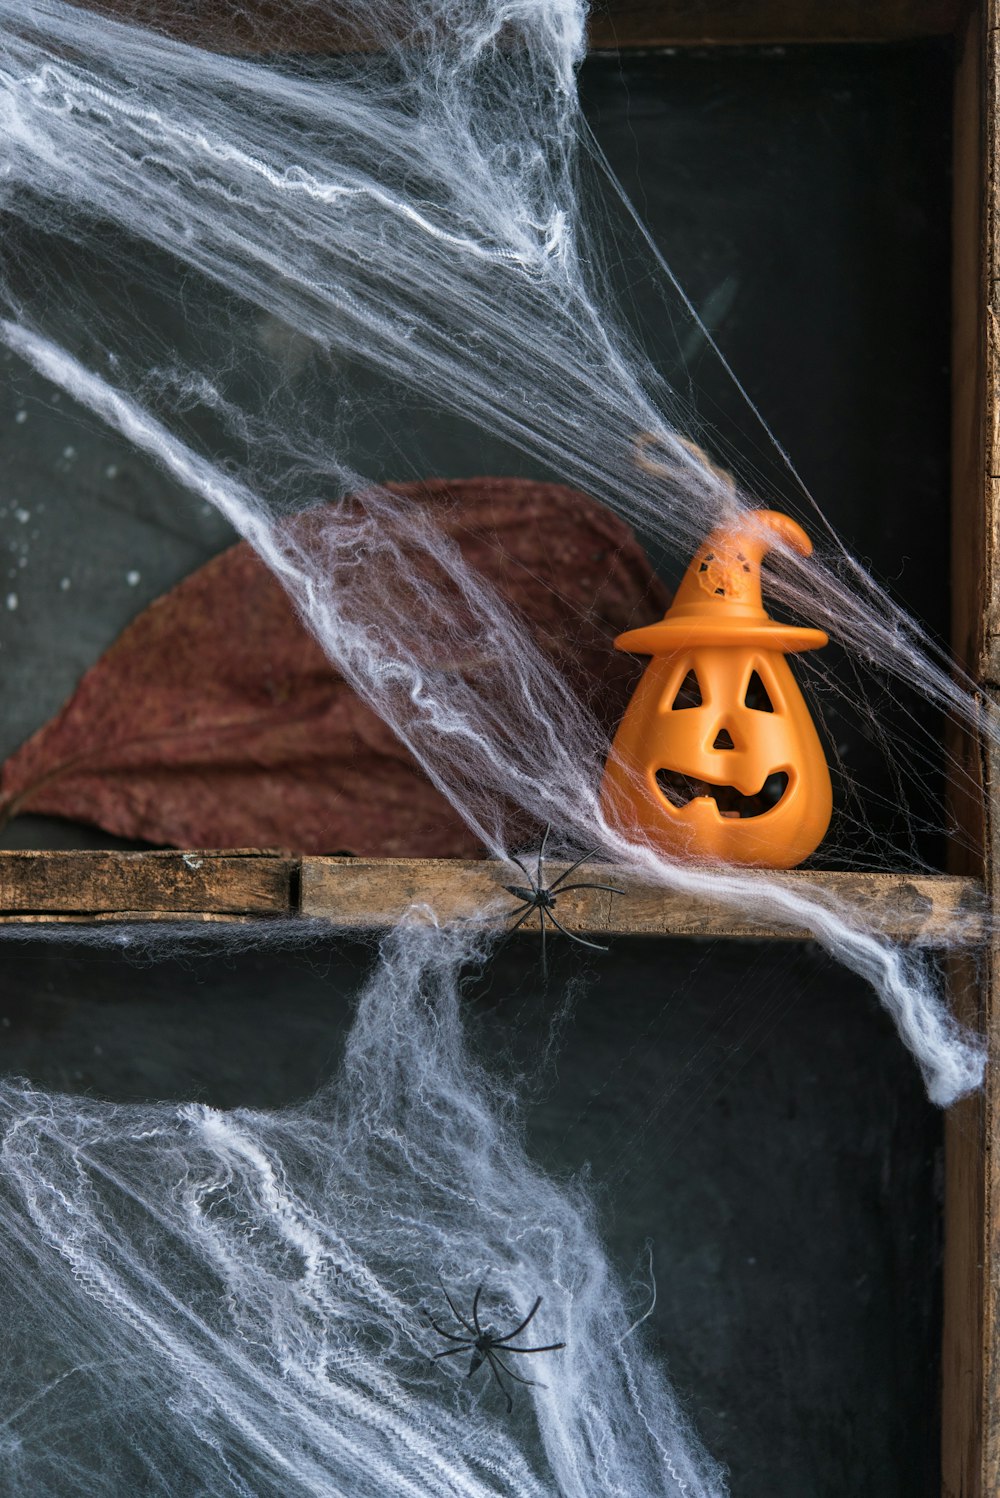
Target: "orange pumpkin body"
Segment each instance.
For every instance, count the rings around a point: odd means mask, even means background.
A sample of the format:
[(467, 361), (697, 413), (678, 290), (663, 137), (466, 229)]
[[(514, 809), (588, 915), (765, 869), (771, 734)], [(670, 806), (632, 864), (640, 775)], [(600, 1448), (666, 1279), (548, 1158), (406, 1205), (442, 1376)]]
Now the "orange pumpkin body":
[(823, 632), (778, 624), (767, 616), (760, 603), (760, 558), (775, 533), (796, 550), (809, 554), (809, 540), (793, 520), (760, 510), (748, 516), (746, 526), (715, 530), (696, 556), (663, 622), (618, 637), (617, 648), (653, 654), (619, 727), (605, 771), (601, 802), (607, 820), (628, 836), (648, 842), (664, 854), (693, 856), (769, 868), (793, 868), (814, 851), (827, 831), (832, 811), (832, 788), (823, 749), (806, 704), (785, 657), (787, 652), (826, 644)]

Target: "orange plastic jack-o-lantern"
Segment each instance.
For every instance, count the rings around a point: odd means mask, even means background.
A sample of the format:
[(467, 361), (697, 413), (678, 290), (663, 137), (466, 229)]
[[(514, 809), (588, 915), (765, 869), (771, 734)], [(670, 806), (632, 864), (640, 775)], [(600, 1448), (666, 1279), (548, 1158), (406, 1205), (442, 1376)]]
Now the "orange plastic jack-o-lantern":
[(779, 512), (759, 510), (712, 532), (693, 560), (663, 621), (618, 636), (617, 649), (652, 656), (621, 722), (605, 770), (601, 802), (608, 821), (629, 836), (639, 836), (669, 855), (686, 854), (769, 868), (792, 868), (814, 851), (826, 833), (832, 810), (832, 785), (819, 737), (785, 655), (824, 646), (828, 637), (820, 630), (786, 625), (771, 619), (762, 606), (760, 559), (777, 538), (800, 555), (810, 555), (811, 543), (799, 525)]

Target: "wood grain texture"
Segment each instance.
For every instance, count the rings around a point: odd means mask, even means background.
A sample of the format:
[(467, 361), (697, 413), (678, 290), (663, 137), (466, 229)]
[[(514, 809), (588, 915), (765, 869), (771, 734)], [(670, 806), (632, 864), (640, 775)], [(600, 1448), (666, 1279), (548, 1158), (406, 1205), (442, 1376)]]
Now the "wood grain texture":
[[(952, 571), (953, 637), (957, 658), (980, 681), (986, 709), (1000, 710), (1000, 543), (1000, 328), (997, 175), (1000, 139), (998, 0), (983, 0), (975, 7), (959, 50), (955, 98)], [(995, 935), (976, 964), (956, 956), (949, 964), (949, 989), (954, 1012), (986, 1035), (991, 1055), (983, 1091), (951, 1109), (946, 1121), (944, 1308), (942, 1359), (942, 1489), (947, 1498), (993, 1498), (1000, 1490), (1000, 1343), (998, 1339), (998, 1289), (1000, 1282), (1000, 1103), (996, 1057), (1000, 1043), (1000, 1005), (997, 1001), (998, 948)], [(1000, 757), (972, 735), (963, 735), (953, 746), (970, 790), (962, 790), (960, 776), (952, 784), (952, 808), (966, 836), (953, 844), (953, 866), (957, 872), (984, 877), (989, 910), (996, 911), (996, 872), (1000, 858), (1000, 818), (997, 814)]]
[[(373, 860), (313, 857), (302, 859), (300, 912), (350, 929), (393, 925), (414, 907), (426, 905), (438, 920), (468, 919), (489, 907), (505, 922), (519, 903), (503, 886), (524, 884), (523, 874), (510, 864), (490, 861), (434, 860)], [(557, 915), (570, 931), (600, 935), (618, 935), (803, 938), (808, 932), (784, 925), (764, 911), (759, 919), (735, 918), (732, 910), (716, 902), (627, 879), (611, 867), (587, 863), (570, 882), (578, 879), (619, 886), (622, 895), (584, 889), (558, 896)], [(863, 874), (809, 871), (769, 876), (799, 893), (813, 892), (864, 904), (866, 912), (886, 934), (905, 942), (934, 946), (978, 943), (983, 937), (979, 888), (975, 881), (947, 876), (909, 876), (886, 873)], [(566, 867), (554, 862), (545, 866), (544, 879), (551, 884)]]
[(181, 916), (277, 916), (290, 914), (299, 861), (289, 856), (260, 854), (253, 851), (218, 854), (209, 852), (20, 852), (0, 853), (0, 918), (64, 919), (71, 916), (101, 919), (112, 915), (130, 919)]
[[(969, 66), (959, 69), (956, 102), (956, 272), (961, 261), (961, 276), (956, 275), (955, 324), (955, 443), (964, 467), (955, 471), (953, 515), (955, 544), (953, 573), (957, 597), (955, 644), (961, 658), (984, 685), (1000, 686), (1000, 179), (1000, 111), (996, 78), (998, 41), (995, 0), (982, 0), (975, 21), (981, 65), (975, 77)], [(982, 146), (974, 155), (971, 128), (974, 121)], [(974, 300), (975, 317), (966, 315)], [(978, 202), (969, 201), (970, 192), (976, 192)]]
[[(973, 547), (972, 572), (977, 561), (982, 580), (977, 584), (978, 608), (970, 608), (977, 649), (976, 674), (985, 685), (1000, 685), (1000, 201), (1000, 101), (997, 84), (998, 48), (996, 0), (984, 0), (985, 24), (981, 42), (983, 61), (979, 100), (986, 113), (982, 128), (983, 148), (979, 159), (981, 215), (978, 231), (980, 262), (977, 280), (980, 299), (979, 346), (973, 353), (982, 372), (978, 377), (982, 395), (978, 455), (980, 464), (979, 481), (971, 492), (976, 494), (977, 512), (968, 529), (966, 548)], [(970, 522), (970, 501), (956, 507)], [(966, 101), (969, 111), (976, 106), (971, 98)]]
[[(242, 852), (0, 852), (0, 921), (65, 923), (92, 920), (247, 919), (299, 915), (328, 921), (333, 929), (390, 928), (412, 907), (425, 904), (440, 921), (472, 918), (483, 906), (493, 906), (501, 924), (518, 902), (503, 886), (524, 883), (523, 875), (511, 864), (484, 860), (302, 858), (249, 850)], [(857, 874), (815, 871), (770, 876), (792, 889), (860, 903), (886, 935), (908, 943), (939, 947), (976, 946), (984, 939), (981, 887), (975, 879), (945, 875)], [(625, 879), (607, 865), (587, 864), (577, 877), (621, 887), (621, 896), (587, 889), (560, 895), (557, 912), (567, 929), (598, 934), (802, 938), (805, 931), (784, 926), (764, 909), (757, 920), (736, 919), (723, 904)], [(552, 882), (566, 866), (556, 863), (545, 865), (545, 880)]]
[[(589, 46), (595, 50), (697, 45), (749, 45), (770, 43), (889, 42), (953, 34), (966, 10), (963, 0), (778, 0), (607, 0), (593, 10), (589, 23)], [(258, 55), (277, 52), (317, 55), (372, 51), (381, 45), (379, 37), (365, 28), (363, 17), (348, 30), (329, 7), (308, 2), (292, 7), (275, 0), (215, 0), (202, 6), (178, 5), (171, 0), (103, 0), (92, 6), (114, 17), (147, 25), (174, 37), (232, 55)]]

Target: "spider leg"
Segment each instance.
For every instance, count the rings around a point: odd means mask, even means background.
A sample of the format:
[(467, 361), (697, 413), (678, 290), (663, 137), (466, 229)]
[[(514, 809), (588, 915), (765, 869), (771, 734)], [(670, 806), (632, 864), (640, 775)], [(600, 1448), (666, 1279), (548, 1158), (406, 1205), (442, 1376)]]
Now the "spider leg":
[(541, 962), (543, 982), (547, 983), (548, 973), (547, 966), (545, 911), (544, 906), (538, 905), (541, 941)]
[(583, 854), (559, 876), (553, 882), (549, 887), (550, 891), (554, 891), (579, 867), (594, 856), (600, 850), (592, 849)]
[(478, 1319), (478, 1307), (484, 1287), (484, 1283), (480, 1283), (475, 1293), (472, 1308), (472, 1318), (476, 1333), (480, 1338), (484, 1335)]
[(441, 1328), (433, 1318), (428, 1315), (427, 1320), (436, 1333), (450, 1341), (466, 1343), (467, 1339), (463, 1337), (459, 1337)]
[(467, 1351), (473, 1344), (466, 1342), (461, 1346), (447, 1349), (433, 1356), (430, 1360), (435, 1361), (448, 1357), (461, 1354)]
[(475, 1330), (458, 1311), (442, 1281), (441, 1287), (450, 1308), (458, 1324), (462, 1325), (469, 1334), (474, 1338), (476, 1334)]
[[(523, 909), (523, 913), (517, 921), (512, 925), (508, 927), (508, 931), (514, 931), (528, 919), (534, 909), (539, 908), (532, 903), (527, 903)], [(515, 915), (517, 910), (510, 912), (510, 915)], [(522, 910), (522, 907), (517, 908)]]
[(540, 1295), (536, 1300), (530, 1311), (523, 1321), (513, 1330), (504, 1336), (495, 1338), (494, 1341), (499, 1344), (503, 1344), (516, 1336), (527, 1327), (535, 1315), (542, 1302), (542, 1298)]
[(562, 1343), (529, 1348), (523, 1348), (506, 1345), (504, 1345), (502, 1349), (504, 1353), (516, 1353), (521, 1354), (545, 1352), (564, 1349), (567, 1344)]
[(492, 1374), (506, 1400), (508, 1414), (512, 1413), (513, 1403), (511, 1395), (500, 1376), (495, 1359), (492, 1353), (487, 1352), (486, 1357)]
[(491, 1367), (494, 1362), (498, 1364), (503, 1373), (515, 1381), (527, 1386), (538, 1387), (546, 1387), (533, 1380), (529, 1380), (518, 1375), (506, 1366), (495, 1353), (489, 1354)]
[(575, 890), (584, 889), (595, 889), (624, 895), (625, 891), (619, 888), (596, 883), (586, 882), (582, 882), (564, 887), (560, 892), (562, 894)]
[(536, 885), (531, 874), (525, 865), (518, 856), (511, 853), (508, 857), (508, 861), (513, 862), (522, 872), (530, 885)]
[(556, 927), (564, 934), (571, 939), (581, 944), (602, 952), (607, 952), (609, 949), (605, 946), (588, 940), (566, 929), (550, 909), (548, 912), (550, 918)]
[(537, 865), (537, 888), (542, 888), (544, 855), (551, 828), (551, 822), (547, 824), (539, 850)]

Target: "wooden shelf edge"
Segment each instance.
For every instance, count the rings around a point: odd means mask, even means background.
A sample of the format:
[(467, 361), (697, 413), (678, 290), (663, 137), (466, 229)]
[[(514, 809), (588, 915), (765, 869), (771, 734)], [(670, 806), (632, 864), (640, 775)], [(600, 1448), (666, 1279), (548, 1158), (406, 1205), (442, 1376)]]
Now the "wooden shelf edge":
[[(965, 16), (965, 0), (809, 0), (603, 0), (587, 18), (590, 49), (615, 51), (639, 48), (904, 42), (953, 34)], [(303, 56), (365, 53), (381, 49), (385, 39), (365, 24), (362, 12), (356, 13), (352, 23), (315, 8), (303, 12), (265, 0), (215, 0), (209, 5), (177, 7), (164, 0), (89, 0), (93, 6), (113, 18), (149, 26), (175, 38), (235, 55), (299, 54)]]
[[(520, 900), (505, 892), (505, 885), (524, 885), (523, 875), (509, 864), (493, 861), (312, 858), (302, 859), (300, 913), (346, 927), (370, 927), (394, 924), (413, 908), (426, 903), (441, 921), (472, 918), (481, 910), (492, 906), (500, 920), (510, 917)], [(796, 892), (863, 906), (866, 914), (886, 936), (910, 943), (932, 946), (975, 945), (984, 939), (981, 886), (973, 879), (947, 875), (862, 874), (825, 871), (800, 871), (775, 875), (752, 874), (751, 879), (771, 879)], [(623, 876), (620, 871), (606, 865), (588, 864), (574, 878), (618, 886), (621, 895), (586, 889), (559, 896), (558, 912), (561, 923), (570, 931), (602, 935), (695, 936), (743, 938), (804, 939), (809, 932), (783, 924), (772, 916), (749, 920), (721, 903), (687, 891), (672, 891)], [(546, 864), (545, 878), (551, 884), (566, 865)]]
[[(426, 904), (440, 921), (472, 918), (489, 906), (499, 922), (508, 918), (519, 902), (503, 887), (523, 884), (523, 876), (510, 864), (490, 860), (376, 859), (290, 855), (257, 850), (213, 851), (138, 851), (0, 852), (0, 922), (38, 925), (114, 921), (248, 921), (298, 916), (328, 922), (332, 929), (378, 929), (394, 925), (412, 909)], [(798, 871), (750, 878), (774, 880), (794, 892), (863, 907), (868, 918), (885, 936), (912, 944), (947, 947), (977, 945), (985, 939), (982, 886), (976, 879), (962, 876)], [(719, 902), (685, 891), (671, 891), (628, 878), (608, 866), (587, 864), (578, 877), (619, 887), (621, 895), (583, 889), (559, 895), (559, 919), (571, 931), (608, 935), (743, 937), (801, 939), (809, 933), (765, 914), (749, 921)], [(551, 883), (565, 866), (547, 864), (546, 877)]]
[(297, 900), (299, 860), (291, 855), (254, 850), (211, 851), (207, 850), (118, 852), (84, 850), (80, 851), (13, 851), (0, 853), (0, 919), (4, 921), (88, 919), (236, 918), (288, 916), (294, 913)]

